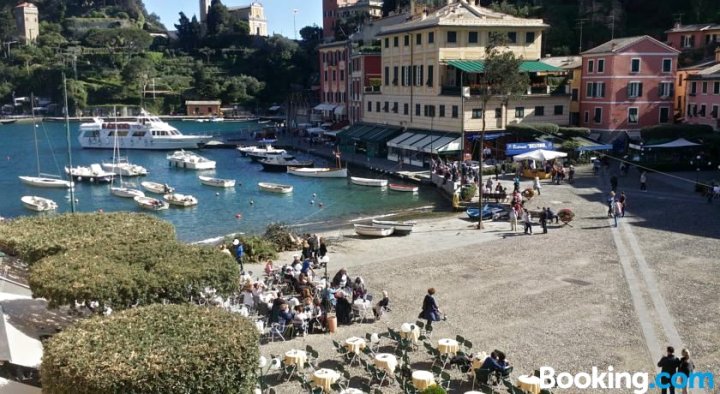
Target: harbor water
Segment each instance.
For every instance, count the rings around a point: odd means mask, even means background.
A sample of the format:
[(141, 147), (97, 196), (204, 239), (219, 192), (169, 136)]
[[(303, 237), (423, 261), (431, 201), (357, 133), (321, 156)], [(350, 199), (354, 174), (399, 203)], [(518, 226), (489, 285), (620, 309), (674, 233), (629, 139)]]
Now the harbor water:
[[(399, 192), (350, 184), (349, 179), (327, 179), (296, 177), (285, 173), (263, 172), (261, 164), (253, 163), (234, 149), (206, 149), (197, 151), (201, 155), (217, 162), (216, 170), (194, 171), (169, 167), (166, 159), (167, 151), (150, 151), (130, 150), (121, 152), (130, 162), (147, 167), (148, 176), (122, 179), (137, 184), (144, 180), (170, 184), (178, 193), (194, 195), (200, 203), (192, 208), (172, 208), (164, 211), (150, 213), (170, 222), (175, 226), (179, 240), (190, 242), (200, 241), (236, 232), (259, 233), (271, 222), (280, 222), (307, 230), (333, 226), (356, 218), (402, 211), (435, 204), (443, 200), (433, 188), (422, 189), (416, 194)], [(32, 123), (16, 124), (0, 126), (0, 216), (11, 218), (23, 215), (39, 215), (22, 207), (20, 199), (23, 195), (34, 195), (53, 199), (59, 206), (58, 212), (70, 212), (69, 192), (64, 189), (46, 189), (23, 185), (17, 177), (23, 175), (34, 176), (38, 173)], [(65, 176), (64, 168), (67, 163), (67, 147), (64, 123), (50, 122), (38, 122), (37, 133), (41, 173)], [(77, 183), (75, 190), (76, 208), (78, 212), (115, 211), (145, 212), (131, 199), (120, 198), (110, 193), (108, 184)], [(251, 132), (263, 126), (253, 122), (220, 122), (216, 123), (170, 122), (185, 134), (211, 134), (219, 138), (228, 136), (246, 138), (248, 145), (252, 143)], [(112, 149), (102, 150), (81, 149), (77, 140), (79, 123), (70, 123), (73, 166), (112, 161)], [(238, 180), (235, 188), (223, 189), (202, 185), (198, 179), (199, 175)], [(295, 191), (286, 195), (264, 192), (258, 189), (257, 182), (271, 182), (292, 185)], [(350, 175), (378, 178), (383, 176), (350, 167)], [(322, 159), (292, 152), (301, 158), (315, 160), (316, 166), (328, 166)]]

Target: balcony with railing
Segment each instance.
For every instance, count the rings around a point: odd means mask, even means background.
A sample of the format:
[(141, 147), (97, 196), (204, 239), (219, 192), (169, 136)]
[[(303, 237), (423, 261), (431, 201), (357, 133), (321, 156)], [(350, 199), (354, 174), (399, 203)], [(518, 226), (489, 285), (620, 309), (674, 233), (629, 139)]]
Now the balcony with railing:
[[(566, 77), (544, 76), (542, 77), (531, 77), (525, 95), (528, 96), (538, 96), (542, 95), (546, 96), (550, 95), (555, 96), (570, 95), (570, 88), (569, 81)], [(474, 83), (471, 81), (466, 81), (466, 87), (470, 87), (470, 96), (479, 96), (485, 93), (486, 89), (486, 84), (480, 83)], [(460, 86), (456, 85), (443, 84), (441, 87), (441, 95), (448, 96), (460, 96)]]

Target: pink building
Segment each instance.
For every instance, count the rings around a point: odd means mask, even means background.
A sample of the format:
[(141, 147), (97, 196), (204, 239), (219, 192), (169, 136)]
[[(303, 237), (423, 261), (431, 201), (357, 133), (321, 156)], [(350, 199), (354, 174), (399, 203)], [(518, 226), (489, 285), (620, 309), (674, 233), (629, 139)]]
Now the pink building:
[(320, 100), (321, 104), (315, 107), (315, 111), (321, 114), (323, 119), (332, 120), (342, 120), (347, 118), (347, 112), (349, 100), (349, 87), (350, 73), (348, 48), (348, 41), (343, 41), (320, 45), (318, 49), (320, 58)]
[(716, 52), (716, 63), (697, 72), (686, 77), (686, 100), (687, 105), (685, 119), (688, 124), (702, 124), (712, 126), (717, 132), (720, 128), (720, 47)]
[(646, 127), (673, 121), (673, 89), (679, 51), (649, 36), (638, 36), (612, 40), (582, 53), (582, 69), (580, 103), (580, 125), (594, 130), (607, 131), (621, 131)]
[(667, 43), (672, 47), (681, 51), (701, 49), (716, 43), (720, 43), (720, 24), (705, 24), (683, 25), (677, 24), (671, 29), (666, 31), (667, 37)]

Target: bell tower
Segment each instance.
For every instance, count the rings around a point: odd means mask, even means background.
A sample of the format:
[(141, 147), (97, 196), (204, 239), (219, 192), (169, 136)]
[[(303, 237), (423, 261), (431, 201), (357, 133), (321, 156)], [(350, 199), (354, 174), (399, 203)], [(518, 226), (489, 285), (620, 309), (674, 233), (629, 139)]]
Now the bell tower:
[(206, 21), (208, 12), (211, 4), (211, 0), (199, 0), (200, 10), (200, 19), (201, 23)]

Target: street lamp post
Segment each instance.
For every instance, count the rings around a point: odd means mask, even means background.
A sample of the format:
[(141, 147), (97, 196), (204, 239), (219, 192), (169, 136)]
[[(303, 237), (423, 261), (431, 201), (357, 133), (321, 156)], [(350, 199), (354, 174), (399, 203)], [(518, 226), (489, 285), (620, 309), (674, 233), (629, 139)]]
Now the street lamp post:
[(293, 9), (293, 26), (294, 38), (297, 42), (297, 37), (296, 20), (296, 16), (299, 10), (297, 9)]

